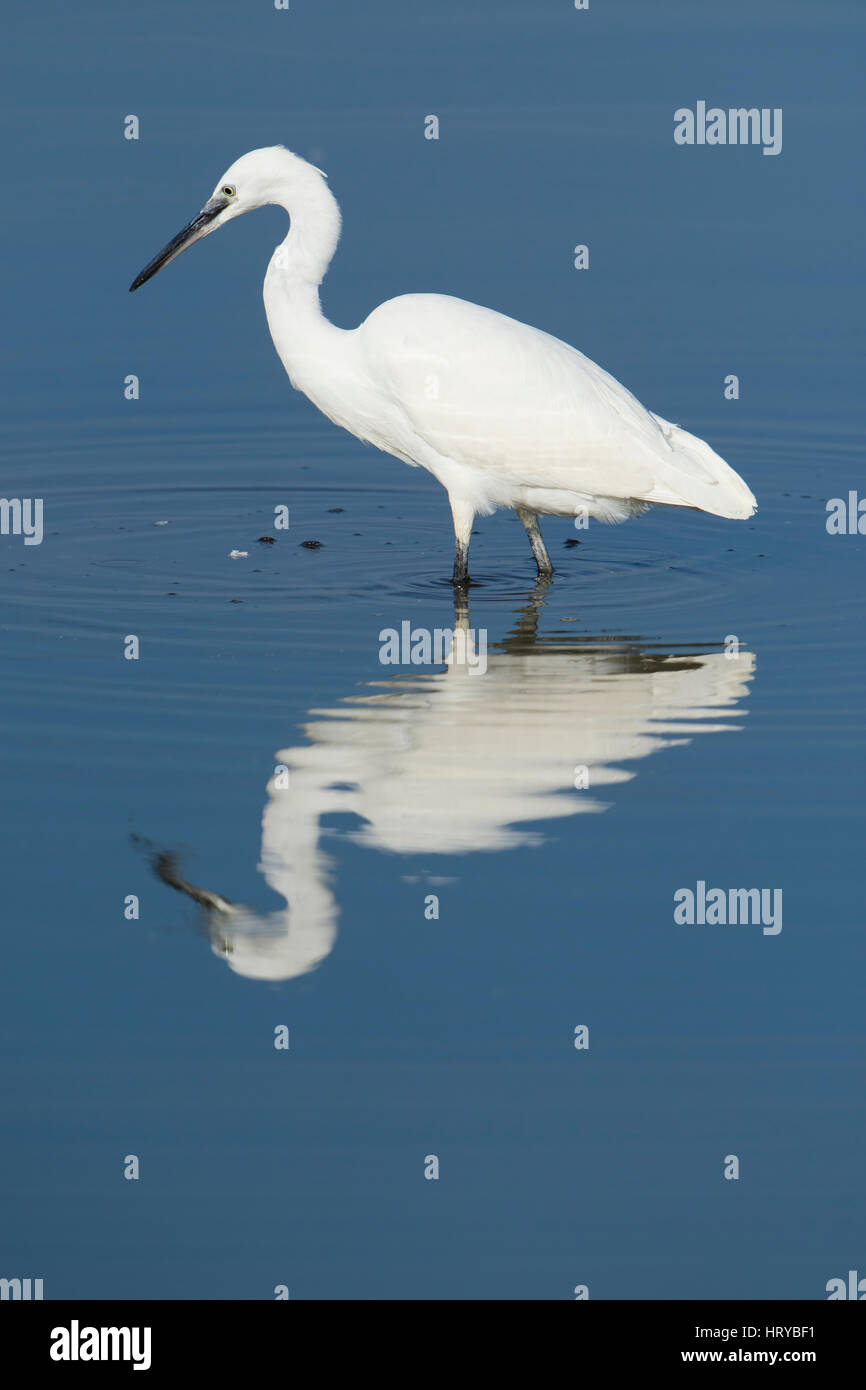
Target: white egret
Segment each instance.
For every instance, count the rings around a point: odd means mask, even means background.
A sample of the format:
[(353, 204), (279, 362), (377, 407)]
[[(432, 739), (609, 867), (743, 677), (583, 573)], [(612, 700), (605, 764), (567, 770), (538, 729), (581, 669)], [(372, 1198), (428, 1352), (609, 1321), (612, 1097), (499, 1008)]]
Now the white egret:
[(702, 440), (645, 409), (622, 385), (580, 352), (550, 335), (484, 307), (442, 294), (407, 294), (384, 302), (355, 330), (338, 329), (323, 316), (318, 291), (337, 246), (342, 220), (324, 173), (280, 145), (246, 153), (228, 169), (200, 213), (141, 271), (130, 288), (135, 290), (184, 249), (240, 214), (267, 204), (281, 205), (290, 215), (290, 232), (271, 258), (264, 281), (264, 303), (272, 339), (290, 379), (326, 416), (359, 438), (437, 477), (449, 495), (456, 541), (453, 581), (465, 584), (472, 520), (502, 507), (513, 507), (526, 529), (540, 574), (553, 570), (538, 524), (538, 514), (591, 517), (608, 523), (627, 519), (655, 503), (693, 508), (728, 518), (749, 518), (757, 500), (741, 477)]

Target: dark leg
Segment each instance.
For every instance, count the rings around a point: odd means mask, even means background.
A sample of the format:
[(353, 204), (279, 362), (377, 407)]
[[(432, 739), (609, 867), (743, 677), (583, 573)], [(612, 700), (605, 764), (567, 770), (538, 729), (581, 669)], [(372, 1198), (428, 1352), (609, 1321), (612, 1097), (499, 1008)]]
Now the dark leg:
[(456, 585), (465, 586), (469, 584), (468, 561), (469, 546), (474, 515), (474, 508), (461, 499), (449, 494), (455, 534), (455, 556), (452, 582)]
[(468, 567), (468, 543), (464, 543), (458, 538), (456, 542), (452, 581), (455, 585), (466, 586), (469, 580)]
[(538, 520), (537, 514), (526, 508), (516, 506), (515, 510), (526, 530), (536, 562), (539, 575), (548, 575), (553, 573), (553, 567), (543, 540)]

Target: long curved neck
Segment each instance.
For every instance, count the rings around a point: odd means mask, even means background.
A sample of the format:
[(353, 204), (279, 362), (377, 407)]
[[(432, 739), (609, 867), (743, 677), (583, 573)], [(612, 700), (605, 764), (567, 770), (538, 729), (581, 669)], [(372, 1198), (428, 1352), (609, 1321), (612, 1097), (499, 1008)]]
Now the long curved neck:
[(274, 254), (269, 268), (280, 273), (283, 288), (289, 292), (317, 291), (326, 273), (338, 244), (341, 227), (341, 217), (338, 204), (322, 176), (311, 168), (304, 179), (292, 179), (283, 192), (274, 193), (273, 202), (285, 208), (290, 217), (290, 230)]
[(270, 201), (285, 208), (290, 217), (290, 230), (270, 260), (263, 288), (263, 295), (269, 328), (277, 351), (293, 383), (310, 395), (310, 371), (344, 333), (324, 317), (319, 300), (319, 287), (331, 261), (340, 236), (341, 218), (338, 204), (322, 176), (311, 167), (300, 176), (296, 174), (274, 193)]
[(291, 219), (288, 235), (271, 257), (264, 280), (264, 307), (274, 345), (294, 387), (307, 394), (327, 414), (333, 414), (322, 394), (322, 383), (326, 385), (347, 334), (323, 316), (317, 292), (338, 243), (341, 220), (338, 203), (321, 174), (311, 168), (298, 177), (296, 173), (270, 200), (285, 209)]

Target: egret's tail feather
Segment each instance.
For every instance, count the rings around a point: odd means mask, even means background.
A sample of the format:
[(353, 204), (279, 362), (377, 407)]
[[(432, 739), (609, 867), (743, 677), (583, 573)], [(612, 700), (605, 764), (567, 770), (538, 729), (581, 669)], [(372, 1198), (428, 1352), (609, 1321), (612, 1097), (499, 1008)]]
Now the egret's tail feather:
[(703, 440), (674, 424), (654, 415), (672, 449), (656, 483), (646, 500), (671, 505), (694, 507), (725, 518), (746, 519), (757, 511), (757, 499), (742, 478)]

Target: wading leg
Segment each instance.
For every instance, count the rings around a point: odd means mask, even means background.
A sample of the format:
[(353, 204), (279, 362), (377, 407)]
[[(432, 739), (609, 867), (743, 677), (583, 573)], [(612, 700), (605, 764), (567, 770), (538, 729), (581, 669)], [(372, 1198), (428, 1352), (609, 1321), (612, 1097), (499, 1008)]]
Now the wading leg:
[(474, 519), (474, 508), (457, 498), (449, 496), (451, 506), (455, 536), (455, 557), (452, 581), (455, 585), (466, 586), (470, 582), (468, 570), (468, 555), (472, 526)]
[(540, 529), (537, 514), (529, 509), (516, 506), (515, 510), (527, 533), (536, 562), (539, 575), (548, 575), (553, 573), (553, 566), (550, 560)]

